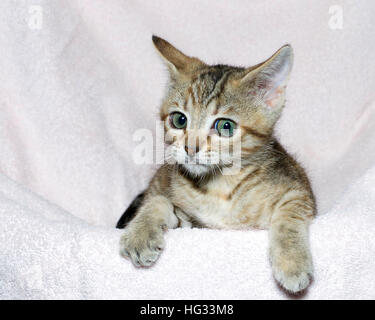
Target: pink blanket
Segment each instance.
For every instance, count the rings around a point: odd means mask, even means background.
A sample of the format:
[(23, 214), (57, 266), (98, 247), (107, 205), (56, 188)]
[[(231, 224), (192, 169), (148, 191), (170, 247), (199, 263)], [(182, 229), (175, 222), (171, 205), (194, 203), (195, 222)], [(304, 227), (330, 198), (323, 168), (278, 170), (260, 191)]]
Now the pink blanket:
[(0, 298), (284, 298), (272, 279), (267, 257), (267, 232), (241, 232), (198, 230), (173, 230), (168, 233), (166, 250), (154, 269), (138, 270), (118, 256), (119, 231), (114, 229), (115, 223), (134, 196), (145, 187), (154, 169), (153, 165), (135, 165), (132, 154), (138, 143), (133, 134), (140, 128), (155, 130), (155, 121), (167, 77), (166, 72), (152, 45), (151, 35), (156, 34), (166, 39), (188, 54), (196, 56), (209, 63), (223, 63), (246, 66), (259, 63), (285, 43), (291, 43), (295, 53), (295, 62), (287, 94), (287, 104), (277, 129), (277, 136), (308, 170), (318, 202), (319, 216), (310, 230), (316, 272), (315, 280), (305, 298), (375, 298), (375, 241), (373, 237), (375, 226), (375, 65), (373, 55), (375, 51), (375, 2), (342, 0), (335, 4), (323, 0), (307, 1), (274, 1), (268, 0), (236, 1), (142, 1), (122, 0), (16, 1), (2, 0), (0, 7)]

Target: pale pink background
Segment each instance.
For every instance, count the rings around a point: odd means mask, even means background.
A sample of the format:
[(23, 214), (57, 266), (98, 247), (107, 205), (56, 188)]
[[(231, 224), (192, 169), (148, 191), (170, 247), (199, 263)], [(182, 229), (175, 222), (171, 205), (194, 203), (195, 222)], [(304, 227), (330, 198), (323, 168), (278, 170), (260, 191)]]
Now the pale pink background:
[[(298, 0), (278, 1), (264, 0), (242, 1), (136, 1), (117, 0), (23, 1), (0, 1), (0, 169), (2, 197), (0, 201), (0, 261), (7, 261), (0, 268), (0, 297), (141, 297), (168, 298), (175, 287), (177, 298), (245, 298), (283, 297), (272, 282), (266, 256), (267, 234), (262, 232), (220, 232), (200, 230), (172, 231), (169, 236), (167, 253), (154, 270), (138, 271), (117, 256), (118, 232), (111, 229), (132, 198), (145, 187), (154, 167), (135, 165), (131, 153), (137, 144), (131, 138), (137, 128), (154, 129), (158, 108), (166, 83), (167, 73), (152, 45), (151, 35), (155, 34), (166, 39), (188, 54), (196, 56), (209, 63), (222, 63), (246, 66), (258, 63), (272, 54), (285, 43), (293, 44), (295, 63), (287, 93), (287, 104), (277, 129), (279, 139), (303, 164), (311, 178), (321, 214), (311, 232), (318, 273), (309, 297), (375, 297), (374, 292), (363, 291), (362, 284), (368, 282), (368, 269), (374, 270), (373, 215), (375, 199), (374, 180), (375, 158), (375, 65), (374, 61), (375, 41), (375, 6), (373, 1), (302, 1)], [(330, 5), (342, 5), (344, 17), (342, 30), (333, 30), (328, 27)], [(40, 5), (43, 10), (43, 27), (38, 31), (28, 27), (30, 5)], [(31, 267), (43, 270), (40, 289), (23, 282)], [(58, 247), (62, 250), (57, 257), (51, 258)], [(55, 219), (64, 225), (55, 226)]]

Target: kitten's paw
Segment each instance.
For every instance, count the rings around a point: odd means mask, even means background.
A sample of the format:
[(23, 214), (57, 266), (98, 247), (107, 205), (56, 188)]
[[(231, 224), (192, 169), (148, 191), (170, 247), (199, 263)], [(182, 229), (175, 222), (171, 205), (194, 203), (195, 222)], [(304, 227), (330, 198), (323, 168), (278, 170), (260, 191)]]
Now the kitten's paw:
[(293, 260), (294, 259), (279, 257), (281, 258), (275, 260), (272, 266), (273, 275), (277, 282), (287, 291), (293, 294), (298, 294), (309, 286), (313, 276), (313, 272), (311, 260), (307, 259), (303, 261)]
[(130, 259), (136, 267), (148, 267), (154, 264), (158, 258), (160, 254), (164, 248), (165, 243), (162, 229), (142, 229), (132, 228), (130, 225), (125, 231), (121, 238), (120, 243), (120, 254), (125, 257), (130, 258)]
[(308, 287), (311, 281), (312, 275), (312, 273), (306, 272), (303, 271), (298, 273), (292, 274), (285, 273), (283, 270), (274, 270), (273, 273), (274, 276), (277, 281), (281, 286), (283, 288), (287, 291), (291, 293), (296, 294), (302, 291)]

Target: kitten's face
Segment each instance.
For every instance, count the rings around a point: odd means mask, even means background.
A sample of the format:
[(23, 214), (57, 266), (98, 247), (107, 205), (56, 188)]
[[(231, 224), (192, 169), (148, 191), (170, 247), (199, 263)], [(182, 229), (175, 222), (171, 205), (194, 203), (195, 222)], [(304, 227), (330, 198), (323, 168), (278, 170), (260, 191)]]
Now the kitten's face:
[[(262, 140), (267, 136), (266, 128), (261, 128), (262, 117), (256, 115), (254, 110), (242, 107), (242, 102), (236, 97), (236, 91), (228, 82), (236, 73), (240, 73), (241, 69), (224, 66), (216, 66), (202, 68), (193, 78), (174, 80), (174, 86), (170, 90), (162, 106), (161, 115), (164, 122), (166, 149), (166, 157), (168, 161), (181, 164), (191, 173), (198, 176), (233, 165), (241, 160), (241, 153), (247, 154), (262, 144)], [(246, 129), (252, 127), (260, 130), (257, 136), (253, 135)], [(256, 126), (254, 120), (258, 122)]]
[(209, 66), (194, 58), (187, 57), (167, 42), (159, 38), (153, 37), (154, 44), (166, 62), (170, 72), (171, 80), (170, 86), (161, 108), (161, 118), (164, 122), (167, 162), (181, 164), (191, 175), (200, 176), (228, 167), (241, 165), (269, 139), (284, 102), (285, 81), (289, 73), (291, 64), (291, 50), (289, 46), (281, 48), (275, 55), (261, 65), (247, 69), (220, 65)]

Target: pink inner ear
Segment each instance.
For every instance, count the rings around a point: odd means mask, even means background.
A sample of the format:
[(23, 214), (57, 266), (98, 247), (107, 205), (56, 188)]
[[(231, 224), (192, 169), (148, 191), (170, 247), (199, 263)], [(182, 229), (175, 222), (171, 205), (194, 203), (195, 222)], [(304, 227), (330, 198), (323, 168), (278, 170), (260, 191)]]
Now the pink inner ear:
[(265, 99), (266, 97), (265, 102), (270, 108), (274, 108), (278, 105), (283, 92), (285, 88), (286, 87), (279, 87), (271, 93), (267, 94), (266, 93)]
[[(278, 105), (286, 86), (280, 86), (282, 87), (277, 87), (275, 90), (267, 92), (263, 97), (263, 99), (267, 106), (271, 108), (275, 108)], [(258, 85), (258, 89), (253, 89), (248, 91), (248, 94), (255, 97), (259, 94), (260, 94), (261, 90), (259, 90), (259, 86)], [(265, 84), (264, 87), (266, 87)]]
[(267, 89), (269, 88), (269, 85), (265, 82), (261, 82), (257, 84), (257, 86), (258, 90)]

